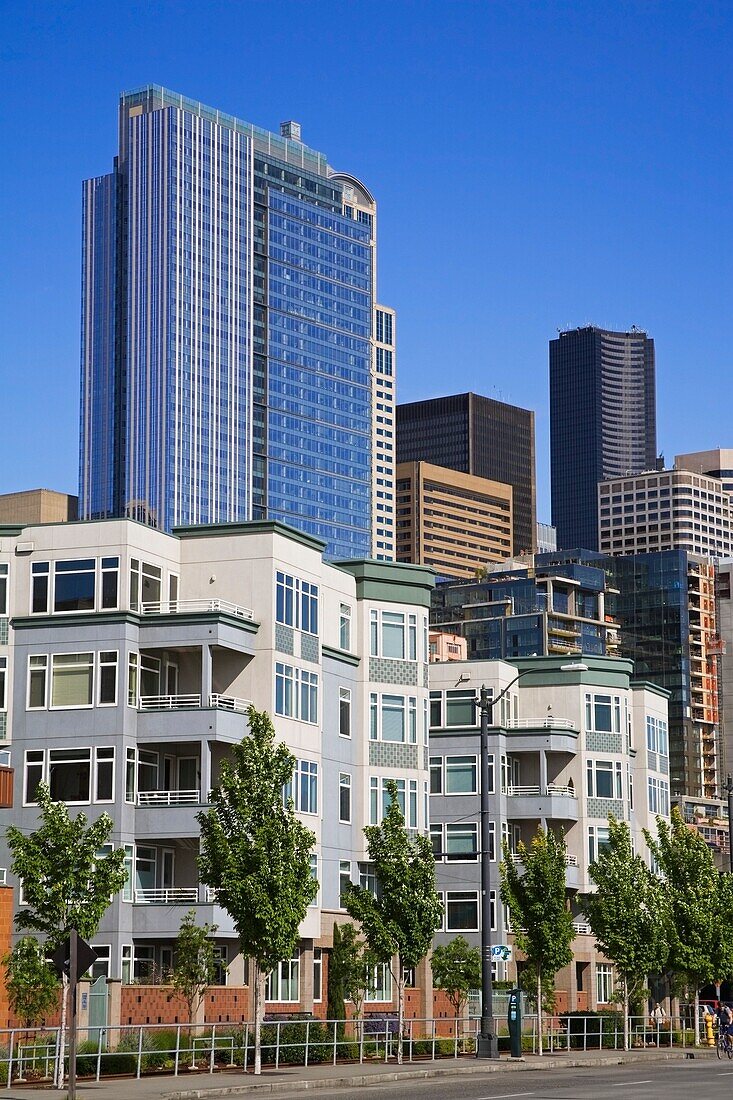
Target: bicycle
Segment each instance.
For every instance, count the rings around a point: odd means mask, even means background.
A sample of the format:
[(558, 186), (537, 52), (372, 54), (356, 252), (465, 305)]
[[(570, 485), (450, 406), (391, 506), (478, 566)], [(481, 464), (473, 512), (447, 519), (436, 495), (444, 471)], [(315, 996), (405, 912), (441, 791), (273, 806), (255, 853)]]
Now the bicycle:
[(718, 1059), (722, 1059), (724, 1053), (729, 1059), (733, 1059), (733, 1039), (726, 1028), (721, 1028), (719, 1025), (716, 1046), (716, 1051)]

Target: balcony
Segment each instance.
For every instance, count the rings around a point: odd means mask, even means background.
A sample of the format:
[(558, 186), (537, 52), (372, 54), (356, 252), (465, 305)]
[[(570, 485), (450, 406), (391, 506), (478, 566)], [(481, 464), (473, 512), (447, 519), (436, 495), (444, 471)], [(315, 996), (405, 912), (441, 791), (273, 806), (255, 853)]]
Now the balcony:
[(171, 905), (194, 904), (198, 903), (198, 887), (171, 887), (165, 888), (135, 889), (134, 894), (135, 905)]
[[(247, 729), (247, 712), (251, 704), (250, 700), (217, 693), (203, 697), (199, 694), (140, 696), (138, 707), (138, 739), (143, 744), (145, 740), (166, 741), (200, 741), (204, 733), (211, 739), (232, 743), (240, 742)], [(202, 721), (202, 712), (206, 712), (205, 725)]]
[(583, 922), (573, 922), (573, 929), (576, 935), (592, 935), (592, 930), (590, 924)]
[[(568, 853), (565, 858), (566, 874), (566, 889), (571, 890), (577, 890), (580, 886), (580, 877), (579, 862), (576, 855)], [(512, 862), (518, 865), (523, 865), (523, 861), (521, 857), (518, 853), (512, 853), (510, 857)]]
[(577, 731), (577, 725), (572, 720), (551, 715), (547, 715), (539, 718), (533, 718), (511, 719), (504, 723), (504, 728), (509, 729), (560, 729)]
[(574, 787), (548, 783), (544, 790), (539, 786), (512, 786), (507, 788), (507, 817), (515, 819), (543, 819), (566, 821), (577, 821), (579, 817), (578, 801)]
[(142, 807), (147, 806), (169, 806), (198, 805), (202, 804), (201, 795), (198, 790), (158, 790), (154, 791), (138, 792), (137, 805)]
[(191, 599), (187, 600), (149, 602), (141, 604), (138, 611), (142, 616), (161, 615), (199, 614), (210, 612), (221, 613), (246, 620), (253, 620), (254, 614), (252, 610), (228, 601), (219, 599)]

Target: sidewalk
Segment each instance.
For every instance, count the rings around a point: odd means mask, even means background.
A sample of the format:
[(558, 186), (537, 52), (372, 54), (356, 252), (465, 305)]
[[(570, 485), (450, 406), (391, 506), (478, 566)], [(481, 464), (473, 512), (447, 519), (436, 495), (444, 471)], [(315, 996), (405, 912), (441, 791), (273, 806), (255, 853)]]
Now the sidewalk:
[[(514, 1061), (505, 1056), (496, 1062), (467, 1058), (407, 1063), (400, 1067), (395, 1064), (333, 1065), (267, 1068), (259, 1079), (242, 1071), (172, 1076), (111, 1079), (78, 1083), (77, 1090), (80, 1100), (92, 1100), (93, 1095), (105, 1100), (196, 1100), (231, 1096), (286, 1095), (304, 1091), (353, 1088), (387, 1082), (416, 1080), (446, 1076), (547, 1071), (555, 1069), (586, 1068), (677, 1060), (683, 1061), (688, 1053), (680, 1047), (669, 1050), (594, 1051), (526, 1057), (526, 1061)], [(42, 1087), (32, 1088), (14, 1086), (9, 1089), (0, 1087), (0, 1100), (40, 1100), (44, 1097), (62, 1098), (67, 1092)], [(694, 1051), (695, 1058), (715, 1058), (714, 1049), (701, 1047)]]

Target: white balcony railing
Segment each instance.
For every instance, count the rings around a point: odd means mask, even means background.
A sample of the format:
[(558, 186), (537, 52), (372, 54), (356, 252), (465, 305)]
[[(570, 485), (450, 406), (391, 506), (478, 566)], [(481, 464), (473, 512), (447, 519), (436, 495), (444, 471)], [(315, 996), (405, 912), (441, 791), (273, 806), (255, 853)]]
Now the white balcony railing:
[[(566, 867), (575, 867), (579, 866), (577, 856), (570, 854), (566, 854), (565, 861)], [(523, 864), (523, 859), (519, 853), (514, 852), (510, 854), (510, 861), (517, 864)]]
[(574, 787), (548, 783), (544, 792), (539, 785), (515, 785), (507, 787), (505, 792), (509, 797), (518, 796), (528, 796), (557, 795), (568, 797), (577, 798)]
[(139, 612), (143, 615), (198, 613), (216, 611), (220, 611), (245, 620), (252, 620), (254, 616), (253, 610), (225, 600), (217, 599), (189, 599), (185, 600), (150, 602), (146, 602), (139, 605)]
[(141, 696), (139, 700), (139, 710), (171, 710), (201, 708), (201, 694), (189, 694)]
[(175, 888), (135, 889), (135, 904), (168, 905), (189, 904), (198, 902), (198, 887), (179, 887)]
[(222, 694), (212, 693), (209, 697), (209, 706), (213, 708), (233, 711), (239, 713), (246, 713), (252, 704), (250, 700), (240, 698)]
[(158, 790), (152, 791), (138, 792), (138, 806), (174, 806), (200, 804), (200, 792), (196, 790)]
[(590, 926), (588, 923), (580, 922), (573, 922), (573, 929), (576, 934), (585, 935), (591, 935), (592, 931)]
[(0, 870), (0, 885), (4, 886), (7, 885), (7, 868), (2, 867)]
[(577, 724), (569, 719), (562, 717), (557, 717), (550, 715), (537, 718), (524, 718), (510, 719), (503, 724), (506, 729), (529, 729), (536, 728), (577, 730)]

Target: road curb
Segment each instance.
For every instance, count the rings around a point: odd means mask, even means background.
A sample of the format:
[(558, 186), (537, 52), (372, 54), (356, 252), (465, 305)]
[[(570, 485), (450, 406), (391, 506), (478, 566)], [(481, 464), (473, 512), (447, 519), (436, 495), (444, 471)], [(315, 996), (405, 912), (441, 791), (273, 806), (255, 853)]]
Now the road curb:
[[(580, 1059), (561, 1055), (533, 1056), (531, 1061), (513, 1062), (509, 1060), (442, 1066), (417, 1067), (400, 1070), (385, 1070), (381, 1072), (345, 1074), (339, 1077), (296, 1079), (285, 1081), (252, 1081), (238, 1085), (180, 1090), (166, 1094), (165, 1100), (202, 1100), (255, 1093), (274, 1095), (317, 1090), (355, 1088), (383, 1083), (432, 1079), (448, 1076), (475, 1076), (480, 1074), (529, 1072), (608, 1067), (685, 1059), (688, 1053), (685, 1049), (674, 1049), (670, 1051), (639, 1052), (631, 1051)], [(695, 1054), (704, 1058), (708, 1052), (696, 1049)]]

